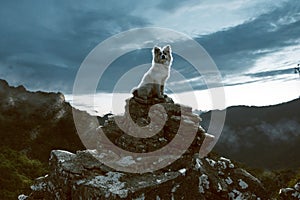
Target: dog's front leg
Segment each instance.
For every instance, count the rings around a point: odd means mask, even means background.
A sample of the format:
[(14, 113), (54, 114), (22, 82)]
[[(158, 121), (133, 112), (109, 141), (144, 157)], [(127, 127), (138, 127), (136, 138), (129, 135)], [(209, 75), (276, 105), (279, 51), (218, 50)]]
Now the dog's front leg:
[(160, 88), (160, 93), (163, 97), (164, 95), (164, 85), (161, 85)]
[(162, 94), (162, 90), (160, 89), (162, 89), (160, 84), (155, 84), (155, 89), (156, 91), (155, 92), (157, 93), (157, 97), (160, 98), (164, 98)]

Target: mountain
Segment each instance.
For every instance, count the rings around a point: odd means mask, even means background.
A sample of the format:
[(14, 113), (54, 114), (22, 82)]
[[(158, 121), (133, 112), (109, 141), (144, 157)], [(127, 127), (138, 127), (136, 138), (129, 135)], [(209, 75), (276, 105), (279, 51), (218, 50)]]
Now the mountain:
[[(223, 155), (244, 163), (249, 166), (258, 168), (275, 169), (297, 169), (300, 165), (299, 153), (300, 135), (300, 98), (289, 102), (277, 105), (262, 107), (256, 107), (238, 106), (228, 108), (226, 112), (226, 119), (223, 131), (214, 149), (217, 152), (221, 155)], [(209, 124), (211, 112), (201, 114), (202, 122), (202, 127), (207, 128)]]
[[(0, 146), (0, 199), (16, 199), (19, 193), (29, 192), (29, 188), (35, 178), (48, 172), (47, 164), (51, 150), (56, 149), (64, 149), (73, 152), (77, 150), (85, 149), (77, 134), (72, 115), (72, 108), (68, 103), (64, 101), (64, 96), (60, 93), (32, 92), (27, 91), (23, 86), (13, 87), (8, 85), (6, 81), (0, 79)], [(73, 110), (86, 117), (87, 124), (90, 117), (84, 112)]]
[(80, 149), (84, 149), (84, 146), (79, 138), (73, 121), (72, 108), (69, 103), (65, 102), (63, 94), (59, 93), (33, 92), (27, 91), (23, 86), (15, 87), (9, 86), (7, 82), (3, 80), (0, 80), (0, 137), (1, 135), (0, 145), (8, 147), (14, 150), (23, 152), (31, 158), (37, 159), (43, 162), (47, 162), (49, 154), (52, 149), (65, 149), (73, 152)]
[[(6, 81), (0, 79), (0, 133), (1, 137), (0, 160), (0, 199), (68, 199), (72, 198), (93, 199), (117, 199), (127, 197), (124, 199), (178, 199), (182, 198), (191, 199), (195, 198), (202, 199), (250, 199), (278, 197), (279, 189), (282, 188), (281, 193), (282, 199), (288, 199), (295, 196), (298, 191), (299, 174), (292, 171), (280, 172), (275, 172), (253, 169), (226, 158), (213, 153), (203, 157), (205, 150), (205, 138), (212, 138), (199, 125), (199, 116), (193, 114), (190, 107), (176, 104), (171, 101), (158, 103), (165, 108), (166, 114), (155, 109), (150, 109), (150, 104), (128, 99), (126, 105), (130, 107), (130, 115), (135, 122), (141, 126), (149, 126), (155, 129), (158, 127), (151, 125), (152, 120), (160, 124), (167, 119), (166, 124), (159, 133), (149, 138), (136, 138), (124, 133), (117, 124), (118, 119), (125, 129), (131, 129), (132, 125), (125, 120), (129, 115), (123, 116), (107, 115), (103, 117), (91, 116), (85, 112), (74, 109), (64, 100), (64, 96), (60, 93), (32, 92), (26, 90), (23, 86), (15, 87), (9, 86)], [(99, 151), (99, 142), (104, 140), (93, 138), (99, 136), (100, 126), (112, 143), (129, 152), (142, 153), (150, 153), (171, 144), (170, 156), (166, 156), (167, 160), (172, 158), (190, 137), (193, 129), (196, 133), (187, 151), (173, 163), (153, 172), (149, 171), (144, 173), (131, 173), (115, 170), (96, 159)], [(136, 167), (143, 159), (108, 152), (101, 154), (100, 158), (115, 161), (123, 167)], [(177, 138), (177, 132), (180, 128), (180, 121), (183, 121), (182, 133), (187, 135), (179, 137), (179, 142), (175, 146), (172, 141)], [(72, 113), (75, 113), (80, 123), (75, 127)], [(86, 151), (82, 141), (91, 148)], [(160, 155), (157, 159), (161, 162), (165, 160)], [(157, 161), (147, 167), (156, 166)], [(144, 134), (144, 131), (137, 131), (138, 134)], [(79, 134), (80, 130), (84, 130), (84, 134)]]

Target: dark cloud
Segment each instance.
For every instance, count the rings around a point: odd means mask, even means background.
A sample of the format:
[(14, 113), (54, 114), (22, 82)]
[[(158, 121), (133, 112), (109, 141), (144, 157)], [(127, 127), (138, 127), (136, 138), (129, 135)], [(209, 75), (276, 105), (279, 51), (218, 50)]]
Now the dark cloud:
[(199, 1), (195, 2), (194, 0), (188, 0), (184, 1), (180, 0), (175, 0), (171, 1), (162, 1), (159, 3), (158, 3), (156, 7), (161, 10), (170, 11), (174, 11), (178, 9), (184, 5), (189, 4), (196, 4), (198, 3), (199, 5)]
[[(300, 31), (300, 18), (299, 14), (300, 10), (300, 2), (290, 1), (284, 4), (280, 7), (270, 12), (257, 17), (257, 18), (240, 25), (208, 35), (203, 36), (197, 39), (211, 55), (220, 69), (221, 69), (223, 73), (227, 73), (242, 72), (252, 66), (257, 59), (270, 53), (274, 52), (290, 45), (297, 44), (296, 42), (300, 37), (299, 33)], [(265, 50), (271, 50), (266, 52)]]
[[(13, 84), (23, 84), (33, 90), (60, 90), (68, 94), (72, 89), (73, 82), (80, 64), (86, 56), (98, 43), (117, 33), (132, 28), (150, 26), (152, 23), (143, 18), (143, 10), (138, 10), (140, 5), (126, 1), (107, 1), (97, 0), (85, 2), (77, 0), (73, 1), (69, 0), (63, 1), (56, 0), (46, 1), (32, 0), (28, 1), (3, 1), (0, 8), (0, 77)], [(231, 28), (196, 38), (204, 47), (212, 57), (224, 75), (237, 74), (242, 74), (254, 64), (257, 59), (295, 43), (300, 37), (300, 3), (291, 0), (279, 7), (252, 20)], [(112, 68), (106, 72), (106, 77), (99, 84), (104, 87), (100, 90), (110, 91), (120, 76), (132, 67), (147, 62), (152, 58), (149, 50), (133, 52), (113, 63)], [(174, 69), (181, 71), (187, 79), (199, 76), (186, 61), (175, 56)], [(158, 1), (152, 4), (158, 9), (170, 12), (186, 5), (185, 1), (175, 1), (171, 3), (166, 1)], [(253, 78), (289, 73), (283, 70), (273, 71), (247, 75)], [(194, 83), (194, 89), (200, 89), (206, 88), (203, 84)], [(197, 1), (189, 1), (187, 4), (191, 5)]]
[[(53, 89), (64, 90), (69, 93), (72, 86), (76, 71), (87, 54), (99, 43), (113, 34), (135, 27), (141, 27), (145, 26), (149, 23), (141, 17), (137, 17), (130, 14), (135, 6), (123, 1), (91, 1), (87, 2), (77, 1), (59, 1), (57, 0), (44, 2), (31, 0), (18, 2), (10, 1), (2, 2), (0, 9), (0, 59), (0, 78), (6, 79), (13, 84), (24, 84), (33, 90), (38, 89)], [(65, 82), (65, 84), (56, 84), (60, 82)], [(60, 88), (60, 85), (65, 85)]]
[(63, 68), (50, 64), (44, 64), (46, 63), (41, 64), (31, 63), (30, 67), (24, 66), (20, 67), (19, 65), (18, 67), (10, 65), (11, 66), (1, 66), (1, 70), (0, 77), (6, 77), (10, 84), (15, 85), (23, 85), (27, 88), (34, 91), (38, 90), (47, 91), (72, 91), (72, 84), (68, 84), (73, 82), (73, 78), (75, 77), (77, 70), (67, 68)]
[(260, 72), (256, 73), (246, 74), (245, 75), (256, 78), (257, 77), (270, 77), (270, 76), (272, 77), (278, 75), (286, 74), (290, 74), (294, 73), (294, 69), (292, 68), (290, 69), (279, 70), (275, 70)]

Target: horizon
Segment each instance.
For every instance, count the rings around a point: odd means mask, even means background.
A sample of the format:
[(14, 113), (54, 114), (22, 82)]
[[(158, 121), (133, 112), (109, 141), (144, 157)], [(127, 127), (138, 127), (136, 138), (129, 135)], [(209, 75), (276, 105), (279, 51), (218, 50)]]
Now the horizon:
[[(172, 94), (168, 94), (174, 101), (176, 103), (187, 105), (192, 107), (194, 111), (198, 111), (205, 112), (213, 110), (223, 110), (235, 106), (255, 106), (260, 107), (276, 105), (289, 102), (300, 98), (300, 93), (291, 93), (290, 90), (300, 90), (300, 80), (296, 80), (293, 82), (287, 82), (281, 81), (261, 83), (254, 83), (246, 85), (241, 85), (229, 86), (224, 88), (225, 92), (226, 102), (225, 107), (221, 107), (218, 105), (212, 105), (212, 101), (210, 96), (210, 92), (208, 89), (195, 91)], [(101, 116), (108, 113), (117, 114), (124, 113), (125, 99), (132, 97), (132, 93), (110, 93), (98, 92), (95, 94), (84, 94), (76, 98), (78, 102), (72, 102), (73, 94), (64, 94), (65, 98), (71, 105), (80, 110), (87, 111), (89, 114)], [(253, 102), (253, 90), (258, 98)], [(196, 97), (197, 102), (189, 101), (193, 96)], [(84, 102), (94, 102), (94, 105), (88, 105)], [(257, 84), (262, 85), (260, 92), (258, 89)], [(263, 101), (256, 100), (261, 98)], [(285, 89), (289, 87), (289, 91)], [(91, 100), (86, 101), (87, 98)], [(282, 91), (284, 92), (277, 92)]]
[[(173, 98), (174, 102), (177, 103), (191, 106), (194, 112), (208, 112), (214, 110), (223, 110), (228, 108), (237, 106), (258, 107), (274, 106), (290, 102), (295, 100), (300, 99), (300, 95), (293, 93), (289, 93), (289, 89), (284, 92), (286, 93), (278, 93), (275, 89), (281, 86), (278, 91), (284, 91), (283, 88), (289, 87), (290, 90), (298, 90), (300, 85), (300, 80), (296, 80), (293, 82), (287, 82), (284, 84), (281, 83), (285, 81), (277, 81), (277, 84), (267, 82), (262, 86), (273, 86), (271, 87), (265, 87), (266, 90), (262, 90), (256, 93), (263, 95), (263, 101), (255, 102), (257, 103), (247, 101), (252, 94), (246, 95), (249, 90), (244, 89), (258, 90), (256, 86), (259, 83), (251, 83), (252, 86), (246, 85), (236, 85), (225, 88), (225, 94), (226, 98), (238, 95), (244, 97), (238, 99), (235, 101), (226, 101), (225, 107), (212, 106), (209, 89), (186, 92), (167, 94), (169, 97)], [(53, 91), (31, 90), (25, 87), (25, 91), (32, 92), (62, 93), (65, 97), (65, 101), (70, 103), (73, 107), (82, 111), (85, 111), (92, 115), (102, 116), (109, 113), (116, 114), (120, 114), (124, 112), (125, 100), (133, 96), (131, 93), (119, 93), (97, 92), (94, 94), (83, 94), (76, 98), (79, 102), (73, 102), (73, 94), (63, 93), (60, 91)], [(198, 99), (195, 106), (195, 102), (189, 103), (189, 98), (185, 98), (194, 96)], [(0, 79), (8, 83), (9, 86), (14, 87), (25, 86), (21, 85), (13, 86), (3, 79)], [(91, 105), (86, 103), (87, 97), (89, 99), (87, 102), (95, 102)], [(273, 92), (273, 95), (277, 95), (275, 99), (268, 92)], [(240, 92), (244, 90), (244, 94)], [(213, 91), (216, 88), (212, 88)]]

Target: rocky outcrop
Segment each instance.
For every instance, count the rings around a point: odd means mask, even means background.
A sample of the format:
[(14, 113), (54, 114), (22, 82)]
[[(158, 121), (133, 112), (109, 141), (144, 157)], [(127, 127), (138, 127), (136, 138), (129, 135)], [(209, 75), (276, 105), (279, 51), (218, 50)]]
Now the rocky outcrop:
[(79, 151), (75, 154), (68, 152), (59, 150), (51, 151), (50, 166), (51, 169), (49, 174), (36, 180), (36, 184), (31, 187), (33, 192), (28, 199), (183, 199), (266, 199), (264, 190), (259, 180), (244, 170), (238, 167), (228, 159), (222, 157), (208, 158), (200, 159), (196, 154), (184, 163), (180, 163), (185, 166), (178, 170), (172, 169), (172, 165), (166, 168), (152, 173), (134, 174), (114, 171), (101, 163), (93, 156), (97, 156), (97, 152), (92, 150)]
[[(35, 184), (31, 188), (33, 192), (26, 199), (133, 199), (243, 199), (267, 199), (265, 190), (259, 180), (230, 160), (226, 158), (211, 155), (203, 157), (205, 150), (203, 142), (205, 137), (209, 137), (199, 125), (200, 118), (192, 113), (191, 108), (168, 101), (157, 104), (144, 104), (132, 98), (127, 101), (124, 116), (110, 116), (104, 125), (87, 131), (81, 136), (93, 150), (87, 150), (79, 151), (75, 154), (60, 150), (52, 150), (49, 163), (51, 169), (48, 175), (37, 179)], [(111, 150), (112, 144), (117, 147), (118, 152)], [(84, 124), (81, 124), (79, 130), (84, 129)], [(171, 143), (175, 141), (181, 141), (178, 143)], [(88, 141), (88, 136), (93, 138)], [(174, 158), (175, 162), (169, 163)], [(164, 151), (167, 147), (168, 151)], [(151, 155), (146, 157), (143, 155)]]
[(300, 198), (300, 180), (298, 180), (298, 182), (293, 186), (295, 187), (284, 188), (280, 189), (279, 193), (280, 199), (286, 200), (285, 199), (295, 200), (299, 200)]

